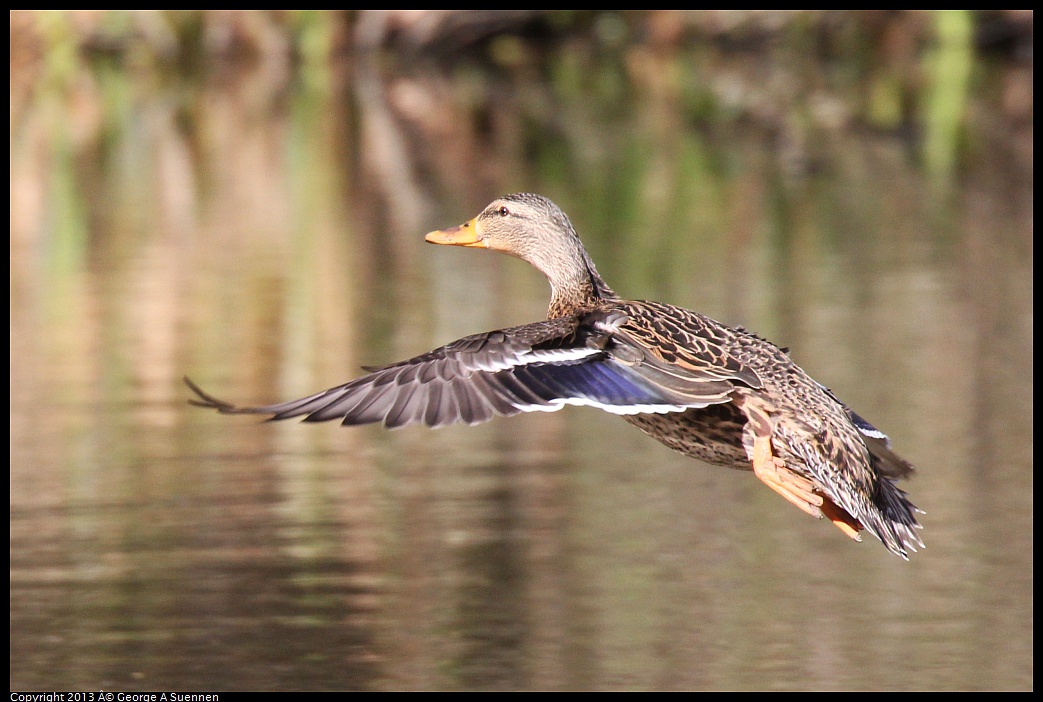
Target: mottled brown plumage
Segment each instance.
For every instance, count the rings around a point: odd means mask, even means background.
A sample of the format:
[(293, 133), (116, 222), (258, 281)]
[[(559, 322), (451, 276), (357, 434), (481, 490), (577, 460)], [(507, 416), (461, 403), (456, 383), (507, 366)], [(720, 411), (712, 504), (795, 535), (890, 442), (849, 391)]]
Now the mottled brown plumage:
[(889, 440), (798, 367), (782, 349), (742, 329), (729, 327), (695, 312), (663, 303), (621, 300), (601, 279), (564, 212), (543, 196), (522, 193), (499, 198), (466, 224), (428, 234), (428, 242), (486, 248), (523, 258), (547, 276), (552, 292), (547, 321), (469, 336), (412, 359), (379, 368), (351, 382), (299, 400), (261, 407), (239, 408), (209, 396), (186, 379), (200, 399), (192, 402), (224, 412), (270, 414), (274, 420), (303, 416), (306, 421), (338, 420), (347, 425), (381, 422), (390, 429), (417, 423), (433, 427), (454, 423), (474, 424), (527, 411), (554, 411), (568, 404), (595, 406), (619, 415), (668, 447), (704, 461), (749, 470), (785, 498), (813, 516), (828, 518), (853, 539), (862, 528), (877, 536), (890, 551), (904, 558), (921, 544), (914, 507), (894, 482), (913, 473), (912, 466), (892, 452)]

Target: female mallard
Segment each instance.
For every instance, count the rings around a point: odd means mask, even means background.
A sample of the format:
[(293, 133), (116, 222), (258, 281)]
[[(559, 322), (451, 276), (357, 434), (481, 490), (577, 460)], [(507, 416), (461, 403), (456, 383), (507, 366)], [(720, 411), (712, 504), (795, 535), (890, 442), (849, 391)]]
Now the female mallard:
[(237, 407), (211, 397), (185, 378), (199, 398), (192, 403), (224, 412), (269, 414), (276, 420), (302, 416), (313, 422), (339, 419), (345, 426), (381, 422), (390, 429), (420, 423), (434, 427), (460, 422), (474, 424), (527, 411), (555, 411), (568, 404), (594, 406), (616, 414), (671, 448), (704, 461), (748, 470), (793, 504), (817, 518), (827, 517), (848, 536), (858, 541), (864, 528), (900, 557), (924, 545), (917, 534), (916, 508), (894, 482), (912, 473), (913, 467), (891, 451), (889, 439), (836, 398), (830, 390), (813, 380), (778, 347), (740, 328), (732, 328), (689, 310), (655, 302), (622, 300), (601, 279), (565, 213), (543, 196), (523, 193), (496, 199), (470, 222), (426, 235), (431, 243), (494, 249), (525, 260), (547, 276), (553, 290), (546, 321), (466, 337), (414, 358), (376, 369), (356, 380), (298, 400), (260, 407)]

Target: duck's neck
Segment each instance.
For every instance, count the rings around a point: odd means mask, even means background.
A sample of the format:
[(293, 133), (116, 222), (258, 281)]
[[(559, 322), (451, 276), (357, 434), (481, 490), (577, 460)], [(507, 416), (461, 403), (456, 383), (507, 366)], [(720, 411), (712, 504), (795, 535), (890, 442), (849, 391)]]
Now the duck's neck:
[(550, 282), (552, 293), (547, 315), (548, 319), (564, 317), (595, 308), (603, 301), (618, 299), (617, 295), (604, 281), (598, 273), (592, 261), (581, 247), (571, 252), (566, 266), (563, 261), (557, 261), (551, 266), (538, 266), (544, 273)]

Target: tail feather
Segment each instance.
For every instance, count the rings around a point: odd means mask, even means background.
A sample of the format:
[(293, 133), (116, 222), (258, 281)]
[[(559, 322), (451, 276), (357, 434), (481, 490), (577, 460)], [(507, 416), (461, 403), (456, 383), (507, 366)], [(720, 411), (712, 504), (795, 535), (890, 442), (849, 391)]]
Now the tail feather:
[(908, 561), (908, 551), (916, 552), (918, 548), (925, 548), (924, 544), (917, 531), (923, 528), (917, 521), (916, 514), (924, 512), (910, 502), (905, 492), (897, 486), (892, 478), (881, 475), (878, 480), (876, 492), (873, 502), (878, 509), (871, 514), (858, 515), (860, 520), (869, 532), (873, 534), (892, 552)]

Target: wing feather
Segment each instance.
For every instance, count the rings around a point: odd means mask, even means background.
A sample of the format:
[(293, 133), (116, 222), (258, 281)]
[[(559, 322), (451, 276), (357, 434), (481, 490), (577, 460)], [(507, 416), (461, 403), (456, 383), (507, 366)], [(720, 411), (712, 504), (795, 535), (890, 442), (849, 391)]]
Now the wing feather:
[(456, 423), (474, 424), (527, 411), (555, 411), (569, 404), (594, 406), (619, 414), (678, 412), (728, 401), (735, 386), (760, 387), (759, 377), (727, 354), (711, 336), (701, 337), (698, 323), (665, 331), (650, 323), (661, 310), (647, 310), (648, 303), (620, 303), (588, 313), (469, 336), (411, 359), (371, 370), (367, 375), (322, 392), (288, 402), (256, 407), (238, 407), (210, 396), (186, 379), (198, 399), (191, 402), (227, 413), (269, 414), (275, 421), (299, 416), (312, 423), (337, 419), (347, 425), (381, 422), (391, 429), (420, 423), (433, 427)]

